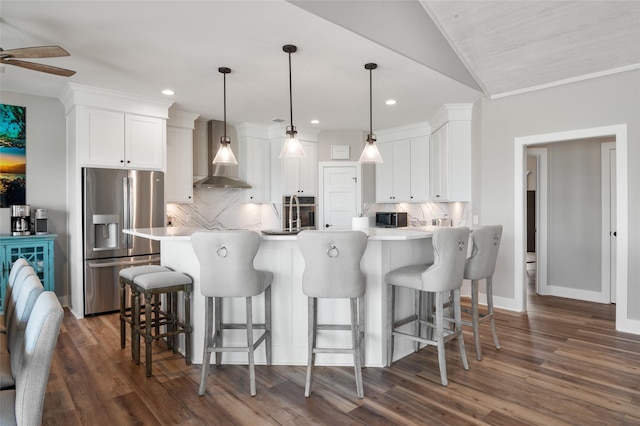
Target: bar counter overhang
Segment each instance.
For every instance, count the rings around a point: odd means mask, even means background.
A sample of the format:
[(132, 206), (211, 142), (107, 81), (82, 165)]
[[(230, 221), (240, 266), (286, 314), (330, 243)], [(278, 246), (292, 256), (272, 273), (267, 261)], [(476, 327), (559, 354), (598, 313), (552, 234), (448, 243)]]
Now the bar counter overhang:
[[(304, 269), (304, 261), (298, 249), (295, 235), (263, 235), (260, 247), (254, 262), (255, 268), (274, 272), (272, 288), (272, 347), (273, 365), (307, 365), (307, 298), (302, 292), (302, 276)], [(436, 227), (418, 230), (370, 228), (363, 230), (368, 236), (368, 244), (361, 262), (361, 268), (366, 277), (366, 301), (365, 366), (370, 367), (381, 367), (385, 365), (386, 349), (386, 307), (387, 287), (384, 281), (385, 274), (391, 270), (411, 264), (425, 264), (433, 261), (432, 235)], [(200, 266), (190, 241), (192, 233), (206, 229), (180, 227), (125, 229), (124, 233), (160, 241), (162, 265), (190, 275), (194, 280), (191, 317), (193, 328), (193, 363), (202, 364), (204, 336), (205, 300), (200, 291)], [(349, 301), (342, 299), (320, 299), (318, 305), (318, 321), (322, 323), (349, 324)], [(224, 301), (223, 315), (226, 321), (241, 323), (245, 321), (244, 301), (239, 298)], [(318, 345), (329, 347), (351, 347), (350, 331), (323, 334), (321, 330), (318, 335)], [(396, 297), (396, 317), (409, 314), (413, 309), (413, 291), (398, 291)], [(352, 355), (340, 354), (317, 354), (316, 365), (353, 365)], [(225, 343), (239, 346), (246, 345), (246, 332), (241, 330), (225, 331)], [(398, 359), (413, 352), (413, 343), (407, 339), (398, 339), (395, 344), (394, 357)], [(224, 353), (223, 363), (247, 364), (247, 355), (242, 353)], [(254, 321), (259, 322), (265, 319), (261, 294), (253, 304)], [(256, 364), (265, 364), (265, 351), (261, 348), (256, 351)], [(184, 343), (182, 339), (179, 346), (182, 351)]]

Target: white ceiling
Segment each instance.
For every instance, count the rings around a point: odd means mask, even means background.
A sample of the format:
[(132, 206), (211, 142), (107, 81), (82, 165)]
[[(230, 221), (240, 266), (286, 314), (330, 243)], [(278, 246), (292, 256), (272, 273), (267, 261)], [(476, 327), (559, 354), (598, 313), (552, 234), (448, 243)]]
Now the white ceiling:
[[(268, 0), (254, 1), (1, 1), (0, 45), (5, 49), (42, 45), (60, 45), (71, 53), (71, 57), (44, 59), (37, 61), (74, 70), (78, 73), (68, 79), (6, 65), (0, 76), (0, 89), (57, 98), (69, 82), (157, 98), (165, 87), (175, 89), (175, 108), (200, 114), (204, 119), (222, 119), (222, 75), (216, 70), (223, 65), (233, 70), (227, 77), (227, 119), (231, 123), (245, 121), (267, 124), (278, 118), (289, 122), (288, 59), (281, 47), (286, 44), (298, 45), (298, 52), (292, 54), (293, 82), (293, 122), (298, 127), (311, 127), (310, 119), (319, 119), (319, 129), (369, 129), (369, 75), (363, 64), (376, 61), (380, 67), (373, 72), (374, 130), (425, 121), (444, 103), (473, 102), (485, 94), (491, 96), (614, 68), (629, 67), (640, 63), (638, 17), (640, 2), (579, 2), (337, 1), (325, 2)], [(390, 108), (383, 103), (391, 97), (399, 102)], [(436, 31), (438, 27), (446, 32), (444, 37)]]

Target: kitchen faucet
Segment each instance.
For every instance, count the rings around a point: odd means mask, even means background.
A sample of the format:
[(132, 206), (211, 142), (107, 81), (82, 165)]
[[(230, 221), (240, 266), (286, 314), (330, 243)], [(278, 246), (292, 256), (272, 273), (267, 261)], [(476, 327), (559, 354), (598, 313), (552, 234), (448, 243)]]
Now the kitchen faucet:
[[(295, 230), (299, 231), (301, 227), (300, 210), (299, 200), (297, 194), (292, 194), (289, 201), (289, 230), (292, 231), (294, 230), (293, 226), (293, 222), (297, 223)], [(293, 214), (293, 205), (294, 199), (296, 204), (296, 217), (295, 222), (293, 219), (292, 212)]]

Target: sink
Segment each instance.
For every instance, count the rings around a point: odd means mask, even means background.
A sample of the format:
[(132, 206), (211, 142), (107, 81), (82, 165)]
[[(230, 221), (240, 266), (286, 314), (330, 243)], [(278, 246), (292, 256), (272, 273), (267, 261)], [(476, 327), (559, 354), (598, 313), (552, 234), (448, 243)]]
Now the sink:
[(263, 235), (285, 235), (283, 236), (290, 235), (294, 235), (298, 234), (301, 230), (293, 229), (295, 230), (283, 229), (266, 229), (261, 231)]

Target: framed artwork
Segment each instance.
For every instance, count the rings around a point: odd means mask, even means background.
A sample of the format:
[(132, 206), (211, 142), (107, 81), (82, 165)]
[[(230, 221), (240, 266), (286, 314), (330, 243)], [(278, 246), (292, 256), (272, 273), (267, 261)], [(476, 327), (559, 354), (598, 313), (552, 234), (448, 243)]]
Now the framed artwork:
[(11, 205), (21, 205), (26, 204), (26, 107), (0, 104), (0, 208), (8, 207)]

